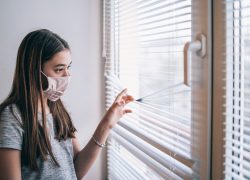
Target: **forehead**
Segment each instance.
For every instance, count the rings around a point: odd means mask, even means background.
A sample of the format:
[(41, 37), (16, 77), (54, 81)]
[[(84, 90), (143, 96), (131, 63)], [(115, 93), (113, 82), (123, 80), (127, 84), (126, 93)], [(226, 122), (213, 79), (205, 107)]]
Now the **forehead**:
[(48, 61), (43, 65), (48, 66), (54, 66), (60, 64), (69, 65), (71, 62), (71, 54), (69, 50), (64, 50), (62, 51), (57, 53)]

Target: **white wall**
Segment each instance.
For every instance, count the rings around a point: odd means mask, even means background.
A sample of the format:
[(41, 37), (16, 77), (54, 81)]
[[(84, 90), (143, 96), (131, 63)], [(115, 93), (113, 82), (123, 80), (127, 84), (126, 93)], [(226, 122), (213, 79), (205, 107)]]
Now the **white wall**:
[[(73, 1), (67, 0), (44, 0), (40, 1), (28, 0), (0, 0), (0, 60), (0, 102), (6, 97), (10, 89), (15, 66), (17, 50), (22, 38), (30, 31), (41, 28), (46, 28), (55, 32), (67, 40), (71, 47), (73, 64), (71, 69), (72, 79), (69, 89), (66, 93), (64, 99), (71, 112), (71, 114), (79, 133), (79, 138), (82, 145), (86, 144), (94, 131), (96, 126), (100, 120), (104, 110), (102, 69), (103, 63), (100, 56), (101, 48), (101, 0), (77, 0)], [(105, 179), (106, 175), (105, 172), (104, 151), (87, 175), (84, 179), (94, 180)]]

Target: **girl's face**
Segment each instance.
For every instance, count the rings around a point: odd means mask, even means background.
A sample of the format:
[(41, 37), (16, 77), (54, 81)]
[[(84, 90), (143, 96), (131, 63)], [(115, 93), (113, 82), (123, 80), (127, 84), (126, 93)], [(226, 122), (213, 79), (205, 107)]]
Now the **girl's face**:
[(72, 62), (71, 57), (70, 51), (69, 50), (66, 50), (59, 52), (52, 57), (54, 58), (52, 58), (43, 65), (43, 71), (47, 76), (52, 77), (61, 77), (70, 75), (69, 69)]

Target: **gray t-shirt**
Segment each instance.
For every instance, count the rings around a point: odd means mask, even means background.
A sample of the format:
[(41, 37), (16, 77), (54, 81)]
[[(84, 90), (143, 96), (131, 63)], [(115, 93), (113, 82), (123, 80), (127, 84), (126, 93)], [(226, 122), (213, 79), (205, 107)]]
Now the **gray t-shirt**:
[[(53, 162), (49, 156), (47, 161), (44, 161), (39, 158), (37, 160), (38, 165), (41, 171), (31, 171), (28, 167), (24, 166), (21, 167), (22, 179), (27, 180), (58, 180), (73, 180), (77, 179), (76, 177), (73, 160), (73, 151), (72, 140), (68, 138), (65, 142), (63, 140), (59, 142), (55, 137), (55, 133), (54, 124), (53, 118), (51, 114), (46, 115), (47, 125), (49, 131), (51, 144), (53, 153), (56, 159), (60, 166), (60, 167), (56, 166)], [(0, 116), (0, 148), (10, 148), (20, 150), (22, 150), (23, 136), (23, 130), (21, 126), (21, 118), (20, 113), (15, 105), (12, 105), (15, 114), (18, 119), (16, 119), (13, 115), (9, 106), (4, 109)], [(41, 119), (41, 113), (38, 117)]]

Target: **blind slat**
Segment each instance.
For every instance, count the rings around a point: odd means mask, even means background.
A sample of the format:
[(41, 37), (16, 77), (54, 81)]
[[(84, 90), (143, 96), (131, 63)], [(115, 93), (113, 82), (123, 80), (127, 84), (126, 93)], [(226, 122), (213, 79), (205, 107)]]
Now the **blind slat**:
[[(126, 124), (125, 120), (124, 122), (121, 122), (121, 125), (125, 128), (150, 144), (153, 145), (162, 151), (169, 155), (174, 154), (175, 154), (175, 156), (174, 158), (190, 167), (194, 164), (194, 162), (190, 157), (190, 151), (189, 153), (182, 150), (178, 148), (178, 146), (177, 142), (176, 145), (174, 142), (170, 143), (170, 142), (163, 141), (154, 136), (149, 134), (145, 131), (143, 130), (139, 131), (134, 128), (133, 127), (128, 125), (129, 123)], [(178, 145), (180, 146), (184, 146), (183, 144)], [(186, 146), (186, 148), (187, 150), (189, 146)], [(162, 148), (159, 147), (162, 146)]]
[[(116, 162), (119, 166), (120, 172), (123, 168), (128, 174), (128, 178), (137, 178), (142, 179), (144, 169), (134, 167), (133, 172), (130, 165), (132, 165), (133, 159), (124, 159), (122, 155), (125, 151), (132, 154), (148, 167), (148, 171), (156, 172), (154, 177), (162, 177), (162, 179), (190, 179), (198, 176), (193, 169), (198, 163), (197, 159), (192, 159), (192, 146), (195, 144), (191, 138), (193, 130), (191, 120), (191, 92), (184, 92), (182, 80), (178, 80), (174, 77), (181, 77), (183, 58), (183, 52), (184, 43), (191, 40), (191, 0), (171, 0), (167, 1), (161, 0), (128, 0), (124, 1), (118, 0), (107, 0), (105, 14), (110, 17), (105, 18), (105, 41), (104, 45), (106, 50), (105, 75), (106, 107), (108, 108), (113, 102), (117, 94), (125, 87), (131, 90), (141, 98), (144, 93), (141, 91), (155, 91), (157, 86), (164, 85), (168, 85), (179, 84), (170, 91), (176, 92), (165, 96), (163, 101), (172, 103), (143, 103), (135, 101), (126, 106), (133, 110), (133, 114), (127, 115), (118, 123), (111, 136), (108, 147), (113, 148), (108, 151), (109, 164), (108, 166), (110, 177), (115, 177), (116, 169), (112, 170), (115, 165), (112, 161)], [(157, 85), (153, 85), (153, 82), (159, 81)], [(175, 106), (175, 112), (170, 107)], [(148, 179), (161, 179), (152, 177)], [(175, 100), (170, 99), (175, 96)]]
[[(112, 154), (113, 152), (116, 159), (123, 164), (123, 166), (127, 167), (128, 169), (128, 166), (130, 170), (129, 172), (135, 177), (138, 179), (149, 179), (151, 178), (146, 175), (147, 173), (145, 168), (142, 167), (144, 166), (140, 163), (135, 162), (135, 160), (132, 160), (130, 156), (129, 158), (128, 155), (124, 153), (121, 156), (118, 151), (114, 150), (114, 148), (111, 148), (110, 153), (109, 152), (108, 157), (113, 157), (113, 154), (111, 156), (111, 152)], [(139, 168), (138, 169), (137, 171), (134, 171), (134, 168), (135, 166)], [(109, 142), (111, 146), (112, 145), (114, 146), (116, 145), (111, 143), (113, 142)], [(152, 176), (152, 171), (151, 174)]]
[(176, 154), (172, 154), (173, 157), (170, 157), (153, 147), (154, 146), (149, 145), (142, 140), (131, 133), (130, 133), (123, 128), (119, 126), (118, 125), (116, 129), (115, 127), (115, 132), (119, 133), (121, 136), (131, 141), (128, 141), (134, 145), (134, 146), (138, 148), (145, 153), (149, 155), (149, 156), (157, 161), (166, 167), (169, 167), (171, 164), (177, 167), (179, 166), (180, 167), (176, 169), (180, 174), (185, 175), (190, 175), (192, 174), (192, 170), (183, 164), (177, 161), (174, 163), (170, 163), (171, 159), (175, 161), (173, 158), (177, 155)]
[(225, 134), (225, 152), (224, 157), (226, 158), (224, 166), (225, 166), (225, 174), (227, 178), (245, 179), (249, 179), (250, 176), (245, 174), (244, 170), (249, 162), (246, 157), (250, 156), (249, 151), (247, 150), (250, 137), (247, 133), (248, 129), (247, 124), (250, 118), (250, 116), (247, 97), (249, 92), (247, 87), (249, 82), (249, 74), (247, 74), (247, 67), (249, 67), (248, 57), (246, 56), (247, 46), (246, 40), (249, 38), (249, 33), (247, 32), (247, 28), (250, 24), (250, 13), (249, 15), (250, 2), (242, 0), (238, 1), (228, 0), (224, 0), (225, 10), (224, 12), (226, 16), (225, 18), (226, 26), (225, 46), (226, 66), (224, 70), (226, 75), (224, 80), (226, 84), (224, 88), (226, 94), (224, 98), (226, 102), (224, 106), (226, 110), (224, 114), (226, 121), (224, 122), (225, 128), (224, 130)]
[[(139, 158), (145, 163), (157, 172), (162, 175), (166, 179), (172, 176), (173, 178), (180, 179), (180, 177), (176, 175), (166, 168), (150, 158), (152, 156), (149, 156), (143, 153), (144, 152), (136, 148), (137, 147), (132, 145), (128, 142), (126, 142), (126, 140), (116, 133), (112, 132), (112, 137), (116, 139), (119, 143), (124, 146), (135, 155)], [(165, 167), (169, 167), (169, 164), (168, 166)]]

